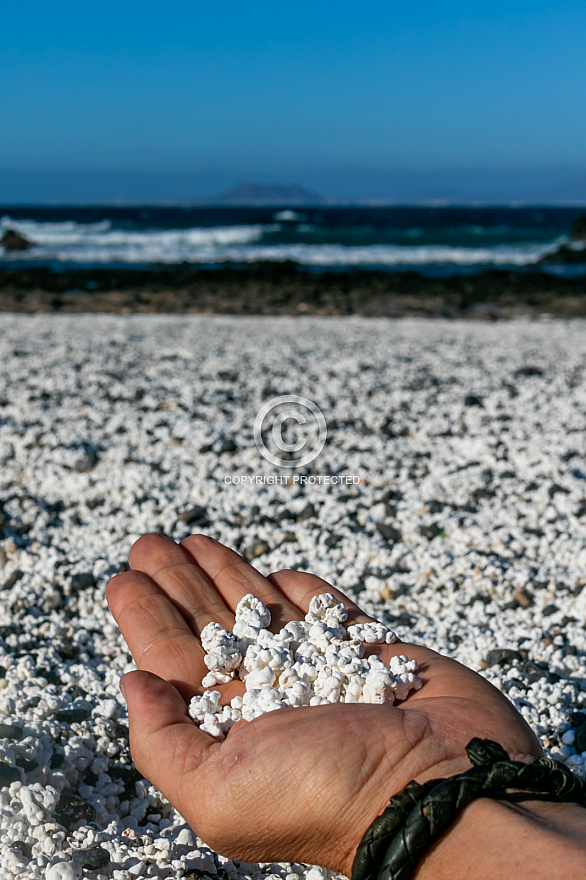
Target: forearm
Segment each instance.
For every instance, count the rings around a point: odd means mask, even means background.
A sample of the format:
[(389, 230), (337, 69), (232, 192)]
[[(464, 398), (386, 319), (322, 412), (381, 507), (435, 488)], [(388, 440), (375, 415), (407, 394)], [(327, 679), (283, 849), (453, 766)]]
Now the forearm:
[(413, 876), (413, 880), (526, 880), (586, 880), (586, 809), (573, 804), (528, 800), (515, 804), (484, 798), (471, 802), (447, 832), (426, 852)]

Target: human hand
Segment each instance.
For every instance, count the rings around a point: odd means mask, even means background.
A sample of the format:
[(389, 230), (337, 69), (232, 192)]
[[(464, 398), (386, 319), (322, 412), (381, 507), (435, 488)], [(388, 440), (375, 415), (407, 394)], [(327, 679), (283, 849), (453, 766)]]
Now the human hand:
[[(423, 687), (397, 706), (370, 704), (338, 704), (278, 710), (235, 725), (221, 743), (199, 729), (188, 716), (186, 700), (203, 691), (201, 680), (207, 672), (198, 635), (210, 620), (232, 629), (236, 604), (247, 592), (258, 596), (272, 612), (271, 630), (278, 631), (287, 621), (303, 618), (314, 595), (329, 591), (342, 600), (349, 612), (348, 624), (371, 620), (355, 604), (316, 575), (286, 570), (264, 577), (232, 550), (203, 535), (190, 536), (179, 545), (160, 535), (145, 535), (132, 546), (129, 559), (132, 570), (115, 576), (107, 587), (107, 601), (140, 670), (124, 676), (123, 687), (128, 704), (131, 751), (138, 770), (166, 796), (203, 840), (220, 853), (247, 861), (299, 861), (319, 864), (349, 875), (358, 843), (371, 822), (412, 778), (420, 782), (470, 769), (464, 746), (475, 736), (495, 740), (516, 760), (531, 760), (542, 755), (538, 740), (507, 698), (477, 673), (421, 645), (398, 643), (372, 648), (387, 664), (393, 655), (405, 653), (418, 662)], [(216, 686), (225, 704), (245, 689), (241, 681)]]

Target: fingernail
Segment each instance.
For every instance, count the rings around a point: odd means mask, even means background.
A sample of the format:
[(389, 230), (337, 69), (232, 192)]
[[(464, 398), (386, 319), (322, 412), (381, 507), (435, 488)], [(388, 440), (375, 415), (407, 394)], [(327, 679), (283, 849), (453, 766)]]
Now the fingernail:
[(124, 677), (123, 676), (120, 680), (119, 685), (120, 690), (125, 700), (127, 701), (126, 692), (126, 687), (124, 679)]

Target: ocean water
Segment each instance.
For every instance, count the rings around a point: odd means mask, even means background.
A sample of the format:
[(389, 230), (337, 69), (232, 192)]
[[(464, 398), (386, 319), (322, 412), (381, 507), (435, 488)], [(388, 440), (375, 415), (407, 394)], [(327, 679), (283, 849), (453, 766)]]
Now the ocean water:
[[(397, 270), (411, 269), (429, 274), (480, 271), (489, 268), (530, 269), (568, 241), (573, 221), (585, 211), (579, 208), (537, 207), (401, 207), (325, 206), (294, 210), (275, 207), (136, 206), (30, 207), (0, 207), (0, 237), (7, 228), (16, 229), (35, 245), (28, 251), (6, 252), (0, 245), (0, 266), (42, 265), (61, 266), (147, 266), (189, 263), (205, 265), (248, 264), (260, 261), (291, 261), (313, 270), (355, 268)], [(550, 271), (575, 274), (578, 268), (551, 265)]]

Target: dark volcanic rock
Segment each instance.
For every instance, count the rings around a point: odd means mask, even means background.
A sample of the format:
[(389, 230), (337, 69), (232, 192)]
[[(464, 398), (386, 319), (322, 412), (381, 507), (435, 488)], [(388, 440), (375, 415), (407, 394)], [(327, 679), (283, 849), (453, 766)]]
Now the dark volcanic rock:
[(54, 813), (55, 821), (69, 830), (76, 824), (81, 821), (85, 823), (94, 821), (96, 817), (95, 809), (91, 804), (83, 800), (78, 796), (62, 794)]
[(515, 378), (526, 377), (540, 377), (544, 375), (544, 371), (540, 367), (532, 366), (528, 365), (520, 368), (515, 371), (514, 376)]
[(23, 727), (19, 725), (13, 725), (4, 723), (0, 723), (0, 739), (4, 738), (12, 740), (21, 740), (23, 733)]
[(99, 453), (95, 450), (90, 450), (80, 457), (74, 466), (74, 470), (80, 473), (86, 472), (95, 468), (99, 460)]
[(250, 561), (263, 555), (270, 551), (270, 547), (267, 542), (260, 540), (256, 540), (248, 547), (243, 552), (243, 556)]
[(8, 228), (0, 240), (0, 245), (7, 251), (13, 252), (16, 251), (24, 251), (33, 247), (33, 243), (16, 231)]
[(0, 787), (8, 786), (12, 782), (21, 780), (21, 774), (19, 769), (4, 762), (0, 762)]
[(380, 535), (389, 543), (400, 543), (402, 540), (402, 532), (391, 524), (383, 522), (377, 522), (376, 527)]
[(438, 523), (433, 523), (421, 526), (419, 530), (422, 536), (426, 538), (430, 541), (438, 536), (443, 535), (444, 531), (441, 526), (438, 525)]
[(302, 522), (312, 518), (317, 515), (317, 511), (313, 504), (309, 503), (296, 515), (296, 522)]
[(95, 588), (97, 584), (96, 579), (92, 572), (82, 572), (71, 575), (70, 585), (71, 591), (76, 593), (89, 588)]
[(24, 577), (24, 572), (18, 569), (14, 571), (4, 583), (0, 589), (6, 590), (10, 590), (14, 585)]
[(73, 723), (81, 723), (89, 719), (91, 715), (91, 709), (79, 706), (81, 707), (64, 708), (59, 710), (55, 713), (55, 719), (61, 722), (70, 724)]
[(520, 652), (512, 649), (503, 648), (501, 649), (494, 649), (489, 651), (486, 657), (486, 661), (487, 667), (498, 665), (505, 667), (511, 666), (514, 660), (522, 661), (522, 656)]
[(72, 855), (72, 860), (78, 863), (83, 868), (95, 871), (106, 866), (110, 863), (110, 856), (107, 850), (100, 846), (95, 846), (90, 848), (81, 850), (74, 851)]
[(580, 753), (586, 751), (586, 720), (584, 723), (577, 727), (576, 731), (575, 746), (577, 752)]
[(188, 526), (197, 525), (201, 527), (205, 527), (209, 525), (210, 521), (208, 517), (206, 508), (200, 505), (196, 505), (177, 515), (177, 522), (182, 523)]

